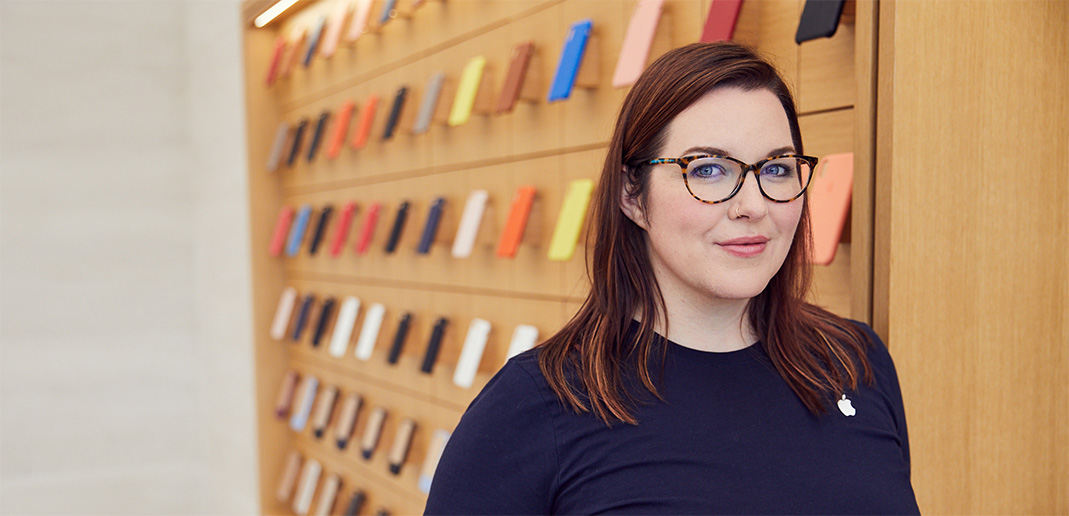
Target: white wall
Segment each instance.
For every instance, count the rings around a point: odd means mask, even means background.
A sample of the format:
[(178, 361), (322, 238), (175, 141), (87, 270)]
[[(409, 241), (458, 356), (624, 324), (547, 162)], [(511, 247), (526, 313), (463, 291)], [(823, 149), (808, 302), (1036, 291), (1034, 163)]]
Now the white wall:
[(246, 199), (238, 1), (65, 1), (0, 0), (0, 512), (7, 514), (137, 514), (250, 513), (256, 511), (255, 458)]

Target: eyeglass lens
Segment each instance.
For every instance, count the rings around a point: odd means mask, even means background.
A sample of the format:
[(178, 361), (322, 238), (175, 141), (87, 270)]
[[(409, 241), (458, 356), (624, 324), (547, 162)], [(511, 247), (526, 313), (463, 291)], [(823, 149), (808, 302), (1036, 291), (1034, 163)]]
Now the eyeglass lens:
[[(722, 158), (701, 158), (690, 162), (686, 170), (687, 186), (693, 195), (703, 200), (714, 202), (728, 198), (742, 179), (743, 166), (731, 160)], [(798, 196), (809, 182), (813, 170), (807, 161), (796, 158), (782, 158), (762, 163), (760, 171), (755, 171), (761, 190), (769, 197), (775, 200), (786, 201)]]

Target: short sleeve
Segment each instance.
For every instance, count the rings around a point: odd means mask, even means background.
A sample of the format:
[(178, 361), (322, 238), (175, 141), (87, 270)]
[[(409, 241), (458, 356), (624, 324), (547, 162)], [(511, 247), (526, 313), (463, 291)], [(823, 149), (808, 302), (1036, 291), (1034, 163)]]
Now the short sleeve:
[(888, 349), (878, 335), (866, 324), (854, 321), (874, 342), (874, 346), (870, 349), (868, 356), (873, 372), (877, 386), (883, 394), (888, 404), (894, 419), (902, 446), (902, 451), (906, 463), (910, 464), (910, 456), (908, 434), (903, 400), (895, 366)]
[(468, 408), (449, 440), (440, 460), (432, 482), (425, 514), (550, 514), (557, 471), (557, 457), (552, 417), (545, 391), (519, 359), (530, 359), (531, 355), (524, 354), (511, 360), (491, 380)]

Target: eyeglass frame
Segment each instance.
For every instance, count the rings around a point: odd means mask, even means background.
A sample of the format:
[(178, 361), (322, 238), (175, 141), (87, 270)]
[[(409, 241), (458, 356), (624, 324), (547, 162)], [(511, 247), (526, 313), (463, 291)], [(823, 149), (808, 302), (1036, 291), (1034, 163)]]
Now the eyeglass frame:
[[(672, 163), (680, 167), (686, 189), (694, 199), (706, 204), (718, 204), (729, 200), (737, 195), (745, 181), (748, 172), (753, 171), (759, 190), (763, 197), (773, 202), (780, 203), (786, 203), (794, 201), (804, 195), (812, 181), (819, 160), (815, 157), (793, 154), (786, 154), (769, 157), (761, 160), (752, 165), (729, 156), (702, 154), (697, 154), (678, 158), (658, 158), (651, 160), (646, 164), (652, 165)], [(731, 193), (725, 198), (715, 201), (709, 201), (700, 198), (690, 189), (686, 170), (690, 163), (696, 160), (707, 158), (721, 158), (737, 163), (742, 167), (740, 178)], [(780, 200), (772, 198), (764, 191), (759, 178), (759, 171), (764, 164), (782, 158), (795, 158), (806, 162), (812, 170), (806, 183), (798, 194), (786, 200)]]

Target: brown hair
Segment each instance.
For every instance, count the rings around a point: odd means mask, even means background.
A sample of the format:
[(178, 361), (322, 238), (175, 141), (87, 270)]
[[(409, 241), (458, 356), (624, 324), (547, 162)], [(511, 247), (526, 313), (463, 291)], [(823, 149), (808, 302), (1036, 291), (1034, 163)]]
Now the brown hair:
[[(625, 386), (624, 375), (636, 377), (654, 395), (660, 397), (647, 365), (656, 339), (655, 322), (659, 317), (667, 330), (668, 320), (661, 291), (652, 273), (643, 230), (621, 212), (620, 197), (623, 188), (644, 208), (650, 162), (662, 150), (667, 126), (675, 116), (712, 89), (733, 86), (747, 90), (766, 89), (777, 95), (785, 111), (796, 152), (804, 153), (792, 94), (773, 66), (747, 47), (732, 43), (698, 43), (671, 50), (651, 64), (627, 94), (618, 117), (592, 204), (587, 270), (592, 290), (577, 313), (561, 330), (540, 345), (539, 366), (558, 398), (578, 412), (592, 411), (608, 425), (614, 420), (637, 425), (631, 409), (637, 397)], [(847, 387), (856, 388), (861, 372), (870, 383), (872, 375), (864, 350), (872, 341), (859, 327), (804, 300), (811, 281), (810, 255), (811, 239), (806, 203), (785, 262), (763, 291), (749, 302), (748, 316), (775, 368), (813, 414), (825, 412), (828, 401)], [(643, 314), (634, 338), (627, 337), (634, 314)]]

